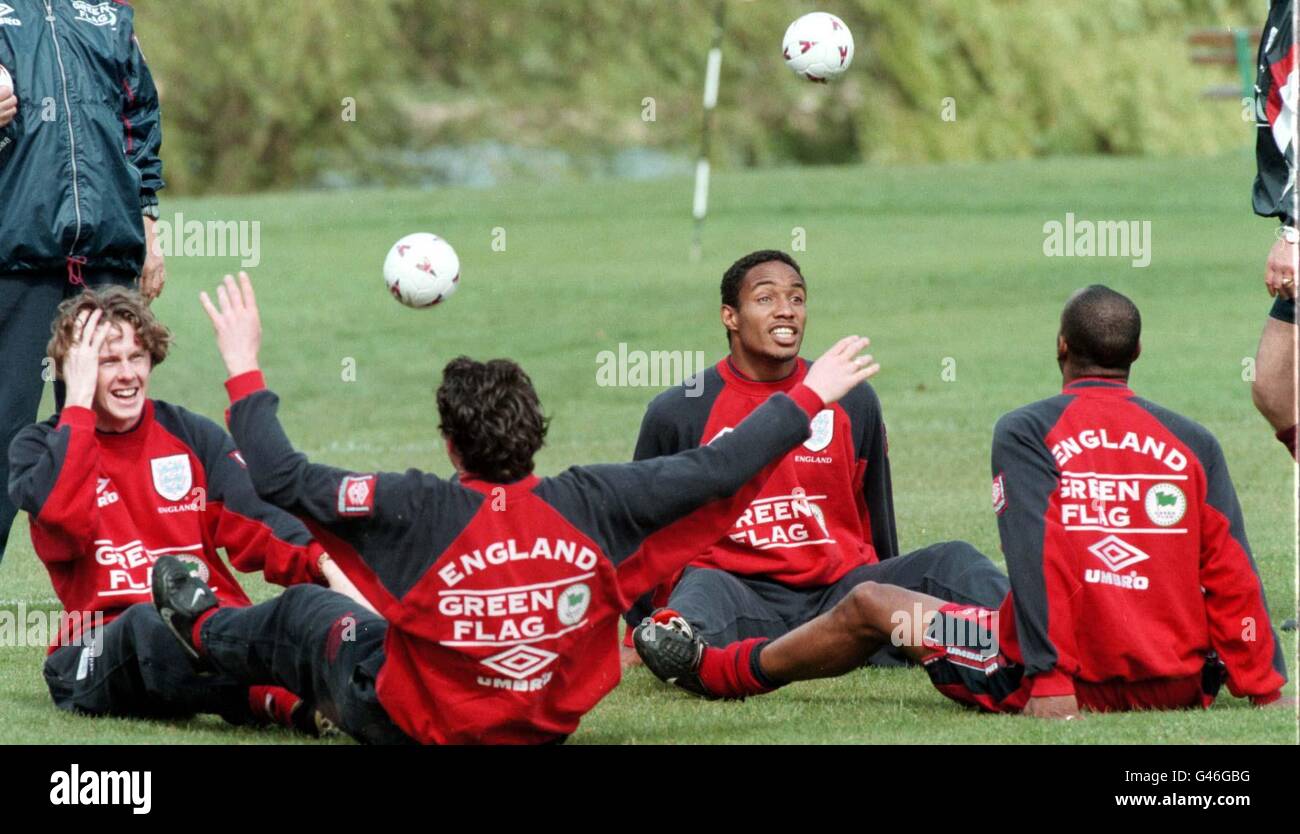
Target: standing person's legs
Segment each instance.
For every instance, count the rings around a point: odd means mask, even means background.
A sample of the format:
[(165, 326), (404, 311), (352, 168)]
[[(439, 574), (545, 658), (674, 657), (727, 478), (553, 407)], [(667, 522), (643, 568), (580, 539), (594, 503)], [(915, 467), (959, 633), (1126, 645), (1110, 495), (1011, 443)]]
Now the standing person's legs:
[(26, 276), (0, 275), (0, 560), (2, 560), (17, 510), (10, 500), (7, 489), (9, 474), (8, 448), (15, 435), (23, 428), (36, 420), (46, 378), (44, 360), (54, 314), (63, 297), (64, 276), (55, 274)]
[(1295, 301), (1279, 298), (1275, 303), (1266, 322), (1256, 355), (1255, 379), (1252, 383), (1252, 398), (1256, 407), (1269, 423), (1279, 441), (1285, 445), (1294, 458), (1296, 454), (1297, 408), (1296, 370), (1297, 366), (1297, 328), (1295, 322)]
[(375, 684), (384, 659), (383, 645), (388, 623), (348, 598), (316, 585), (291, 586), (276, 599), (247, 608), (219, 608), (199, 625), (199, 649), (220, 673), (247, 684), (277, 684), (301, 696), (351, 736), (365, 743), (387, 744), (412, 742), (393, 723), (378, 701)]

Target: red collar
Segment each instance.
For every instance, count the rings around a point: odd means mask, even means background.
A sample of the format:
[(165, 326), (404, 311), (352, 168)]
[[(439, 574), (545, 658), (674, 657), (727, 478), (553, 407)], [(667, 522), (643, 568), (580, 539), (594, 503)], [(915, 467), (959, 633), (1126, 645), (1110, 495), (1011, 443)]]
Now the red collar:
[(510, 483), (491, 482), (472, 475), (460, 476), (459, 481), (463, 486), (486, 495), (492, 495), (495, 490), (499, 489), (504, 490), (507, 496), (530, 492), (541, 480), (535, 475), (530, 474), (518, 480)]
[(768, 382), (754, 380), (745, 376), (735, 368), (729, 356), (719, 361), (717, 367), (727, 386), (744, 393), (765, 398), (778, 391), (787, 392), (801, 382), (806, 375), (809, 363), (801, 357), (797, 359), (795, 370), (782, 379)]
[(1129, 387), (1126, 380), (1092, 376), (1078, 378), (1063, 386), (1062, 393), (1093, 396), (1097, 395), (1108, 396), (1133, 397), (1134, 393)]
[(124, 432), (107, 432), (96, 429), (96, 438), (101, 447), (117, 449), (128, 448), (140, 445), (145, 441), (149, 433), (148, 428), (154, 421), (154, 403), (153, 399), (147, 399), (142, 411), (140, 418), (133, 427)]

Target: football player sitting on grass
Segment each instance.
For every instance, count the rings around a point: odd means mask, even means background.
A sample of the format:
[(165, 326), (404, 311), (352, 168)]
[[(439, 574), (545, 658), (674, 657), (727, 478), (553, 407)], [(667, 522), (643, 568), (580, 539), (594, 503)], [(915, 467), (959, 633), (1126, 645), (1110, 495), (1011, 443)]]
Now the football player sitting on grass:
[(184, 569), (205, 580), (226, 606), (247, 606), (250, 601), (216, 551), (223, 547), (232, 565), (243, 571), (264, 571), (268, 580), (282, 584), (325, 581), (319, 563), (329, 559), (299, 520), (259, 499), (233, 441), (216, 423), (175, 405), (147, 398), (152, 371), (167, 357), (172, 338), (137, 291), (108, 286), (72, 297), (60, 306), (47, 352), (68, 392), (62, 413), (21, 430), (11, 446), (9, 492), (16, 505), (29, 513), (33, 548), (46, 567), (65, 613), (44, 666), (45, 681), (58, 708), (82, 714), (171, 719), (212, 712), (236, 724), (279, 724), (317, 733), (317, 712), (295, 694), (274, 686), (250, 686), (226, 677), (198, 676), (150, 603), (151, 572), (158, 557), (169, 553)]
[[(835, 607), (858, 584), (869, 581), (905, 587), (924, 594), (977, 605), (994, 606), (1007, 594), (1007, 579), (992, 562), (966, 541), (946, 541), (902, 553), (896, 532), (888, 444), (880, 400), (870, 384), (866, 383), (814, 417), (810, 440), (790, 452), (753, 503), (731, 519), (730, 534), (700, 550), (689, 566), (634, 605), (627, 619), (629, 632), (658, 606), (673, 608), (700, 638), (714, 645), (775, 639)], [(809, 322), (809, 285), (798, 263), (783, 251), (763, 250), (742, 256), (725, 271), (720, 288), (722, 320), (729, 354), (689, 382), (659, 394), (647, 409), (636, 445), (635, 460), (647, 460), (715, 442), (773, 393), (797, 387), (810, 365), (800, 354)], [(890, 646), (869, 661), (874, 665), (901, 665), (905, 661)]]
[(847, 674), (884, 646), (895, 645), (924, 665), (934, 685), (950, 698), (985, 710), (1072, 719), (1083, 709), (1098, 711), (1208, 707), (1225, 677), (1230, 692), (1261, 706), (1281, 702), (1286, 672), (1244, 529), (1241, 511), (1219, 443), (1205, 428), (1136, 395), (1128, 386), (1129, 369), (1140, 353), (1140, 315), (1130, 299), (1098, 284), (1072, 295), (1062, 315), (1056, 351), (1064, 382), (1063, 393), (1010, 412), (995, 427), (992, 457), (994, 507), (1012, 588), (999, 609), (959, 604), (888, 584), (860, 583), (833, 610), (774, 640), (708, 646), (674, 610), (661, 609), (640, 624), (633, 635), (637, 649), (650, 671), (692, 692), (734, 699), (767, 692), (785, 683)]
[(229, 422), (261, 497), (309, 520), (336, 560), (379, 614), (369, 613), (361, 602), (318, 587), (296, 585), (273, 600), (247, 609), (227, 605), (206, 583), (171, 558), (160, 559), (154, 575), (154, 603), (196, 661), (249, 685), (279, 683), (319, 703), (353, 738), (372, 743), (547, 743), (564, 739), (620, 678), (618, 620), (630, 601), (680, 569), (710, 542), (724, 536), (737, 513), (752, 500), (776, 462), (810, 435), (810, 419), (878, 371), (859, 337), (844, 338), (816, 362), (800, 384), (774, 394), (731, 432), (709, 446), (643, 462), (574, 467), (554, 477), (538, 478), (532, 471), (547, 428), (535, 390), (522, 368), (507, 359), (481, 363), (462, 357), (447, 364), (436, 396), (439, 428), (458, 476), (448, 480), (412, 469), (403, 474), (352, 472), (312, 462), (292, 447), (277, 417), (278, 397), (265, 387), (258, 363), (260, 324), (251, 281), (242, 273), (238, 284), (228, 275), (215, 303), (203, 295), (229, 375)]

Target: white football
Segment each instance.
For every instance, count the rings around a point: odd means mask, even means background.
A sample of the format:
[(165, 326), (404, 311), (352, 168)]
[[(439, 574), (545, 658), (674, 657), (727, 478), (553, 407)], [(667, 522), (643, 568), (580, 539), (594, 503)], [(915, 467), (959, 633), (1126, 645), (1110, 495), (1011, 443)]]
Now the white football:
[(391, 294), (404, 305), (416, 308), (432, 307), (447, 299), (457, 288), (460, 276), (459, 258), (451, 245), (437, 236), (429, 233), (414, 233), (401, 238), (390, 249), (383, 266), (384, 279)]
[(787, 29), (783, 39), (783, 55), (787, 65), (795, 72), (813, 82), (824, 83), (844, 73), (851, 65), (854, 53), (854, 42), (851, 32), (841, 19), (834, 15), (823, 12), (813, 12), (798, 18)]

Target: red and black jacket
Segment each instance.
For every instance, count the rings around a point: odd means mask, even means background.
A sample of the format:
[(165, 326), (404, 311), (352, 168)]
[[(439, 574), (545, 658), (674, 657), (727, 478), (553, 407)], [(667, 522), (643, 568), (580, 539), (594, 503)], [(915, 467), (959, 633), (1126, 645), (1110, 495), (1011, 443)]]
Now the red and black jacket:
[(762, 486), (775, 461), (809, 436), (809, 418), (823, 408), (820, 398), (804, 385), (772, 398), (732, 433), (705, 448), (645, 462), (575, 467), (549, 479), (530, 476), (510, 484), (442, 478), (412, 469), (404, 473), (356, 473), (312, 463), (293, 449), (277, 418), (278, 397), (265, 389), (260, 372), (230, 379), (229, 426), (247, 459), (254, 484), (265, 499), (308, 520), (339, 565), (390, 624), (376, 692), (389, 717), (410, 737), (426, 743), (523, 743), (551, 741), (575, 731), (579, 721), (619, 680), (618, 618), (631, 600), (674, 573), (726, 530)]
[(1211, 650), (1225, 663), (1231, 693), (1264, 701), (1275, 699), (1286, 679), (1280, 641), (1276, 640), (1246, 535), (1241, 510), (1218, 441), (1201, 425), (1134, 395), (1124, 382), (1086, 377), (1067, 384), (1061, 394), (1003, 415), (995, 429), (992, 457), (994, 505), (1012, 589), (1000, 615), (1002, 652), (1025, 667), (1032, 697), (1074, 694), (1076, 680), (1094, 683), (1185, 678), (1200, 674)]
[[(898, 554), (885, 429), (879, 401), (871, 386), (864, 382), (840, 401), (821, 410), (813, 419), (810, 439), (787, 454), (752, 506), (733, 519), (731, 534), (703, 550), (692, 564), (775, 580), (794, 587), (813, 587), (831, 584), (856, 567)], [(725, 358), (691, 384), (667, 390), (652, 401), (643, 420), (634, 455), (635, 460), (646, 460), (706, 445), (730, 431), (774, 392), (787, 391), (801, 383), (810, 364), (801, 359), (792, 375), (775, 382), (758, 382), (742, 376)]]
[(147, 400), (139, 424), (124, 433), (98, 432), (92, 410), (69, 405), (60, 415), (22, 429), (11, 445), (9, 492), (16, 506), (29, 512), (34, 549), (48, 569), (56, 593), (67, 612), (104, 612), (105, 623), (135, 603), (151, 603), (151, 570), (158, 557), (169, 553), (183, 560), (212, 587), (224, 605), (247, 605), (250, 601), (217, 553), (223, 547), (231, 564), (240, 571), (264, 571), (268, 580), (280, 584), (319, 581), (316, 563), (322, 551), (301, 521), (259, 499), (232, 439), (213, 421), (166, 402)]

